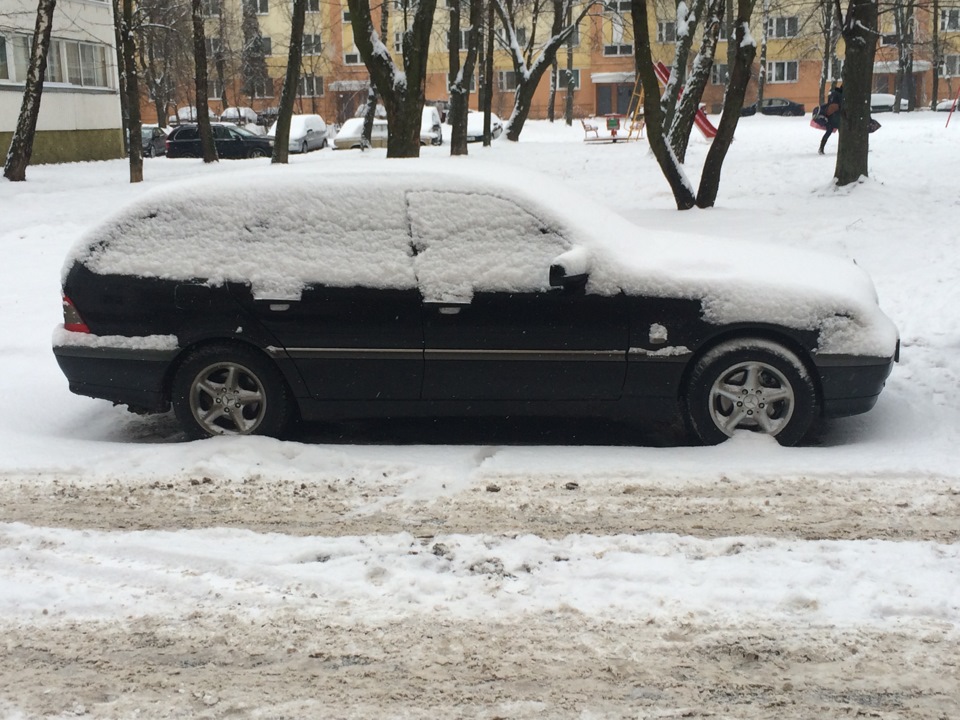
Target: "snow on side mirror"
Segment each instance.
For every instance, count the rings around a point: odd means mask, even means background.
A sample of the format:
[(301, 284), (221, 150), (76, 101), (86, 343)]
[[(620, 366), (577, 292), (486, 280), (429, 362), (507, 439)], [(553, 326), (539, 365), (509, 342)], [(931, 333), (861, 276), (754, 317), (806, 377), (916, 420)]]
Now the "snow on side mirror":
[(587, 250), (580, 245), (558, 256), (552, 261), (549, 272), (549, 283), (551, 287), (558, 287), (566, 289), (581, 288), (585, 286), (589, 276), (590, 262), (590, 256)]

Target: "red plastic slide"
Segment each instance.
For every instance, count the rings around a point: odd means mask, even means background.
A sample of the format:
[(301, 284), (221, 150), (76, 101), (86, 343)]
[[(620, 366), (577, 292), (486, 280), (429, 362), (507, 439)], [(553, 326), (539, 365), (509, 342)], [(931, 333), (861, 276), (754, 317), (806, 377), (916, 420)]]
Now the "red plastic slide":
[[(708, 139), (713, 139), (717, 134), (717, 129), (711, 122), (703, 111), (698, 108), (694, 120), (695, 124), (704, 136)], [(665, 85), (669, 79), (670, 73), (667, 67), (661, 61), (654, 64), (654, 68), (659, 80)]]

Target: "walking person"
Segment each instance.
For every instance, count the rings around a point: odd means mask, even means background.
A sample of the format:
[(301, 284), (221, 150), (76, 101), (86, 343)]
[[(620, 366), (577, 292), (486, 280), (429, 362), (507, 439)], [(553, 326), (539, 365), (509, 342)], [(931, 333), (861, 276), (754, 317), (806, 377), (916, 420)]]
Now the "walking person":
[(820, 143), (818, 154), (824, 154), (826, 144), (832, 133), (840, 127), (841, 110), (843, 99), (843, 91), (842, 86), (835, 86), (830, 91), (824, 112), (826, 124), (826, 129)]

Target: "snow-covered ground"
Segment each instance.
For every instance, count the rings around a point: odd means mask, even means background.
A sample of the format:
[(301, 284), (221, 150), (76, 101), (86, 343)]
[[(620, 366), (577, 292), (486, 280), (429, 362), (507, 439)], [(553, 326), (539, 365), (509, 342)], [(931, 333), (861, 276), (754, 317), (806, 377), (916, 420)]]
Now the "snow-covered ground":
[[(714, 448), (687, 447), (668, 431), (591, 423), (408, 423), (310, 430), (298, 441), (223, 438), (186, 444), (170, 417), (146, 418), (70, 393), (50, 351), (51, 331), (60, 320), (59, 271), (68, 248), (93, 223), (153, 186), (194, 176), (216, 181), (260, 164), (269, 182), (269, 161), (146, 160), (145, 183), (130, 186), (124, 162), (31, 167), (26, 183), (0, 183), (0, 371), (6, 410), (0, 421), (0, 714), (9, 717), (610, 717), (954, 717), (960, 704), (960, 460), (960, 122), (944, 129), (945, 113), (878, 115), (883, 127), (871, 137), (871, 179), (852, 188), (833, 188), (835, 137), (824, 158), (815, 154), (819, 138), (803, 118), (744, 118), (726, 163), (716, 209), (679, 213), (646, 144), (584, 144), (580, 127), (528, 122), (520, 144), (470, 145), (470, 157), (545, 173), (638, 223), (637, 253), (659, 230), (747, 238), (855, 258), (874, 278), (883, 308), (901, 329), (902, 357), (873, 412), (827, 424), (812, 446), (788, 449), (750, 435)], [(380, 167), (385, 151), (319, 151), (290, 161), (326, 174), (341, 165)], [(687, 164), (695, 184), (708, 144), (695, 132)], [(425, 156), (445, 158), (445, 147), (422, 149)]]

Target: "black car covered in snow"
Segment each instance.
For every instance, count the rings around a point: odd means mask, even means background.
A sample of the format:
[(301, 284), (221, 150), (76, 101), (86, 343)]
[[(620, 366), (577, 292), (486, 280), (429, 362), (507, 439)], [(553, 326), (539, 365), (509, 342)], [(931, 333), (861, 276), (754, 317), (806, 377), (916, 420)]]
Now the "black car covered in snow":
[(296, 416), (307, 420), (367, 417), (508, 415), (657, 417), (683, 415), (696, 439), (717, 443), (741, 429), (774, 435), (782, 444), (799, 443), (817, 417), (863, 413), (875, 404), (900, 345), (896, 329), (879, 308), (871, 279), (849, 260), (768, 246), (644, 230), (536, 176), (503, 179), (498, 171), (473, 164), (469, 169), (421, 160), (416, 173), (388, 161), (376, 168), (321, 174), (309, 167), (285, 169), (282, 174), (245, 173), (154, 191), (87, 234), (68, 257), (63, 274), (64, 325), (55, 332), (54, 353), (74, 392), (157, 413), (172, 407), (189, 437), (252, 433), (280, 436)]

